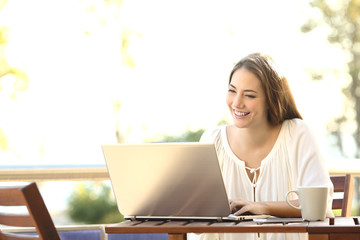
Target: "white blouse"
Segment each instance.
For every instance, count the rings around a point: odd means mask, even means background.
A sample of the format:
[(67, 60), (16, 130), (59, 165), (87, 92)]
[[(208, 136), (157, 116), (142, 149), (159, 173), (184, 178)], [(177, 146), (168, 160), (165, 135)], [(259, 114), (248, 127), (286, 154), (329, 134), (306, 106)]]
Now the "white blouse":
[[(205, 131), (200, 140), (202, 142), (214, 142), (218, 157), (229, 199), (243, 199), (256, 202), (265, 201), (285, 201), (285, 196), (288, 191), (296, 189), (297, 186), (329, 186), (331, 189), (329, 193), (327, 213), (327, 217), (334, 217), (331, 209), (333, 190), (333, 186), (329, 174), (314, 137), (308, 127), (303, 120), (298, 119), (284, 120), (277, 140), (269, 154), (262, 160), (260, 168), (256, 171), (258, 178), (254, 178), (254, 182), (250, 181), (245, 166), (245, 162), (238, 158), (232, 151), (229, 145), (226, 132), (226, 125)], [(222, 239), (226, 240), (239, 239), (308, 239), (306, 234), (275, 234), (202, 234), (201, 239)]]

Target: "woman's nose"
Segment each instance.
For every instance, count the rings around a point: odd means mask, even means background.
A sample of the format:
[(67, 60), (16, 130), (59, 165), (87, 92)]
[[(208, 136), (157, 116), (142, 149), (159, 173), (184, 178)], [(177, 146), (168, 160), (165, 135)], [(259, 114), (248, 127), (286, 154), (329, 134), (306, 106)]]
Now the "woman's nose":
[(238, 108), (242, 108), (244, 105), (243, 98), (239, 95), (238, 95), (234, 98), (233, 103), (233, 107)]

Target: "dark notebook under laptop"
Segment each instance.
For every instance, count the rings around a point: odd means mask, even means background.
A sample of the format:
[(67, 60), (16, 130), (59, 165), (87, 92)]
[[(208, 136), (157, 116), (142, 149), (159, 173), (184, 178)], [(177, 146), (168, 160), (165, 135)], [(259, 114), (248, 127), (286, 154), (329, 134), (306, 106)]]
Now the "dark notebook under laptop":
[(269, 216), (262, 215), (232, 216), (214, 145), (209, 143), (150, 143), (148, 144), (126, 144), (104, 145), (102, 147), (118, 208), (125, 218), (135, 220), (143, 219), (166, 220), (170, 219), (185, 220), (198, 220), (237, 221), (256, 218), (264, 218)]

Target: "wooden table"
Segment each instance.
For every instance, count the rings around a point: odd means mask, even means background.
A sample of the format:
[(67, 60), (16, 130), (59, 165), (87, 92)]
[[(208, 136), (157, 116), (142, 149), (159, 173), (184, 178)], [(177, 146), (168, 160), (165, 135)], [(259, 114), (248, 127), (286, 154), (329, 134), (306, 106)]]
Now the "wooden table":
[(351, 240), (360, 240), (360, 230), (359, 219), (351, 217), (352, 218), (346, 218), (326, 219), (325, 221), (315, 222), (306, 222), (282, 224), (260, 224), (250, 221), (245, 221), (237, 223), (231, 222), (197, 222), (165, 221), (127, 221), (117, 224), (110, 225), (105, 227), (105, 231), (107, 234), (130, 233), (168, 233), (169, 237), (169, 240), (186, 240), (187, 233), (306, 233), (307, 231), (310, 240), (319, 240), (325, 239), (338, 240), (342, 239)]
[(335, 240), (360, 240), (360, 227), (359, 223), (360, 217), (337, 217), (334, 219), (327, 219), (326, 221), (318, 222), (310, 222), (308, 226), (307, 231), (309, 234), (309, 239), (312, 240), (328, 239)]

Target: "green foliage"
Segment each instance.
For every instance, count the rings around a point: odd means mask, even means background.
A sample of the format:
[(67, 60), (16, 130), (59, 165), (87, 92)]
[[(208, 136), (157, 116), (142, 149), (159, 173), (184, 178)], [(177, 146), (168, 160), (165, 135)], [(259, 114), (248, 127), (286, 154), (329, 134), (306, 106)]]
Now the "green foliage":
[[(341, 209), (336, 209), (332, 210), (332, 211), (335, 217), (340, 217), (341, 215)], [(351, 215), (352, 216), (358, 216), (359, 214), (359, 212), (357, 208), (355, 207), (356, 208), (352, 208)]]
[[(187, 129), (182, 133), (178, 135), (173, 135), (165, 134), (159, 135), (155, 137), (147, 139), (143, 142), (198, 142), (200, 139), (205, 130), (206, 129), (201, 128), (200, 129), (194, 130)], [(227, 125), (230, 124), (230, 120), (226, 117), (223, 117), (218, 121), (217, 126)]]
[(190, 130), (187, 130), (183, 133), (179, 135), (169, 135), (167, 134), (156, 137), (149, 139), (145, 140), (145, 142), (197, 142), (201, 139), (200, 138), (204, 131), (204, 129), (199, 129), (194, 131)]
[(334, 216), (338, 217), (336, 216), (341, 216), (341, 209), (334, 209), (336, 210), (332, 210), (332, 211), (334, 215)]
[[(5, 58), (5, 48), (8, 41), (8, 35), (9, 31), (7, 26), (1, 26), (0, 29), (0, 92), (3, 88), (4, 81), (7, 81), (6, 77), (11, 77), (15, 78), (15, 83), (13, 91), (10, 98), (14, 99), (18, 91), (22, 91), (28, 89), (28, 78), (26, 74), (22, 71), (17, 68), (10, 66)], [(0, 151), (7, 151), (9, 143), (2, 129), (2, 126), (0, 126)], [(7, 4), (7, 0), (0, 0), (0, 10)]]
[[(338, 116), (334, 117), (328, 125), (328, 130), (333, 137), (340, 151), (344, 156), (348, 155), (351, 157), (360, 158), (360, 76), (360, 68), (359, 64), (360, 60), (360, 1), (356, 0), (340, 1), (312, 0), (309, 5), (320, 12), (321, 17), (308, 19), (300, 29), (304, 32), (309, 32), (314, 30), (319, 27), (325, 27), (328, 31), (328, 41), (336, 46), (339, 46), (348, 56), (348, 60), (347, 64), (349, 76), (351, 77), (351, 82), (343, 87), (342, 91), (346, 99), (344, 106), (344, 112)], [(352, 135), (356, 145), (356, 149), (354, 153), (345, 153), (343, 146), (344, 137), (343, 130), (350, 127), (354, 130)], [(323, 73), (313, 75), (319, 79)]]
[(5, 51), (6, 45), (8, 42), (8, 29), (6, 26), (2, 26), (1, 28), (0, 26), (0, 92), (2, 89), (2, 85), (5, 80), (4, 78), (7, 76), (11, 76), (15, 79), (15, 83), (13, 93), (12, 92), (11, 98), (15, 98), (15, 96), (17, 92), (26, 90), (28, 87), (28, 78), (27, 74), (23, 71), (15, 67), (9, 65), (7, 60), (5, 58)]
[(5, 151), (8, 147), (8, 142), (6, 137), (4, 133), (3, 132), (3, 131), (0, 127), (0, 150), (1, 150)]
[(114, 223), (124, 221), (123, 216), (119, 212), (114, 198), (112, 194), (111, 187), (104, 184), (86, 183), (84, 184), (80, 184), (76, 186), (70, 196), (68, 201), (69, 215), (71, 219), (75, 222), (83, 223), (88, 224), (97, 224)]
[(227, 117), (224, 117), (222, 118), (218, 121), (217, 126), (229, 125), (231, 122)]
[(326, 0), (312, 0), (310, 3), (311, 7), (318, 9), (321, 13), (322, 17), (318, 19), (308, 19), (300, 29), (304, 32), (309, 32), (321, 26), (327, 26), (329, 31), (328, 38), (329, 42), (340, 45), (345, 51), (351, 51), (353, 47), (354, 43), (359, 42), (360, 36), (358, 32), (359, 28), (360, 6), (360, 2), (357, 0), (339, 1), (335, 4), (330, 2)]

